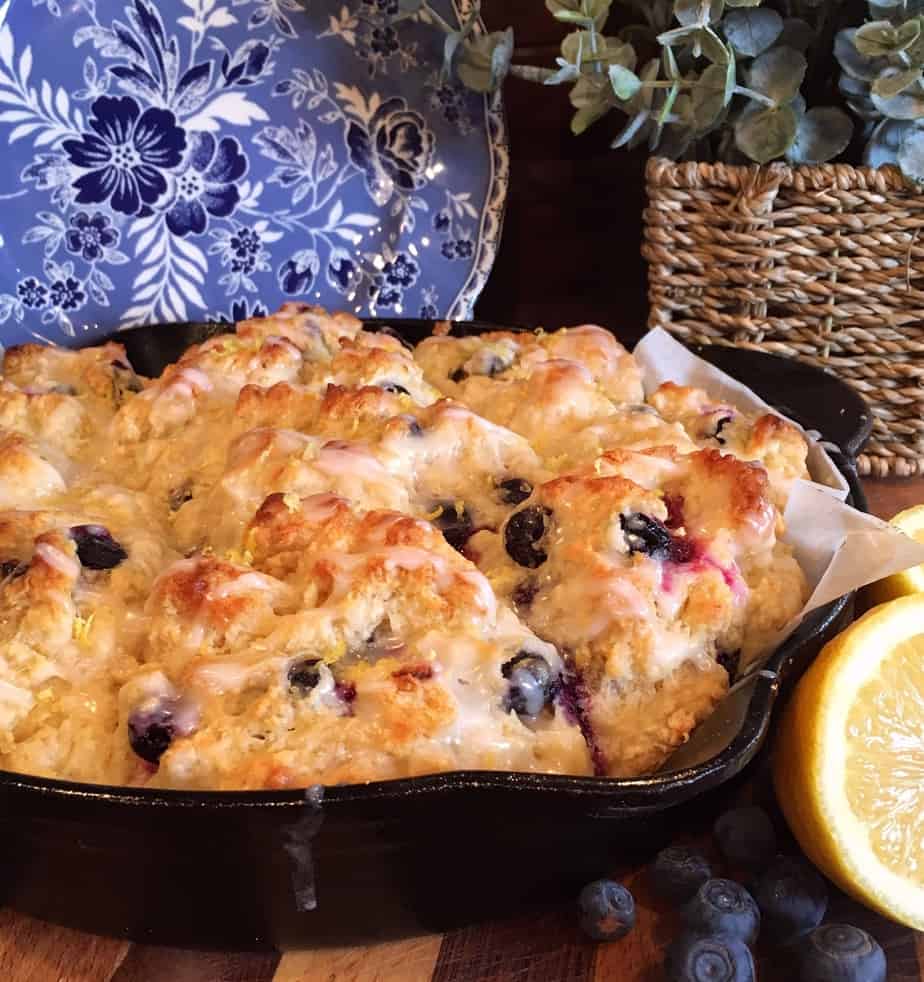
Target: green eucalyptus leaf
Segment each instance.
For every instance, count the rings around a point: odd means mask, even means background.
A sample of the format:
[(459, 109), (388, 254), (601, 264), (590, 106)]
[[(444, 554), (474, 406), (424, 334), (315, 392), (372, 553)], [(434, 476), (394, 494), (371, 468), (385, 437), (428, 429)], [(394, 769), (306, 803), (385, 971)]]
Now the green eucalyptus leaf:
[(602, 106), (585, 106), (577, 110), (571, 121), (571, 130), (574, 135), (579, 135), (584, 132), (587, 128), (599, 119), (609, 110), (609, 106), (606, 105)]
[(699, 29), (696, 25), (676, 27), (675, 28), (662, 33), (657, 36), (657, 43), (663, 47), (676, 44), (692, 42), (697, 36)]
[(920, 80), (922, 76), (922, 69), (918, 67), (904, 70), (892, 69), (888, 70), (873, 82), (870, 92), (881, 99), (889, 100), (898, 95)]
[(706, 67), (697, 83), (692, 90), (692, 113), (695, 127), (698, 132), (703, 132), (709, 129), (716, 121), (726, 106), (725, 93), (726, 71), (725, 67), (713, 64)]
[(763, 0), (726, 0), (726, 5), (731, 8), (739, 8), (758, 7)]
[(748, 76), (750, 88), (766, 96), (779, 105), (790, 101), (798, 91), (804, 78), (807, 67), (807, 62), (803, 54), (792, 48), (779, 46), (762, 53), (751, 65)]
[(655, 89), (648, 84), (657, 80), (661, 65), (659, 59), (652, 57), (638, 74), (643, 84), (639, 91), (628, 104), (625, 108), (628, 111), (633, 111), (637, 112), (651, 110)]
[(609, 78), (613, 91), (617, 98), (623, 101), (631, 99), (641, 88), (641, 80), (634, 72), (620, 65), (610, 65), (608, 69)]
[(580, 109), (595, 106), (603, 106), (608, 108), (611, 104), (611, 90), (607, 81), (598, 76), (585, 74), (580, 76), (576, 83), (569, 93), (569, 100), (575, 109)]
[(504, 31), (489, 33), (464, 41), (458, 49), (456, 70), (459, 80), (469, 89), (482, 93), (492, 91), (499, 86), (508, 72), (513, 50), (514, 40), (512, 28)]
[(568, 62), (575, 65), (579, 64), (582, 57), (582, 53), (590, 50), (590, 43), (591, 33), (586, 30), (578, 30), (570, 33), (562, 40), (561, 49), (562, 57)]
[(871, 100), (882, 115), (891, 119), (906, 120), (912, 120), (924, 117), (924, 97), (920, 90), (920, 86), (914, 86), (890, 98), (884, 98), (871, 91)]
[(739, 55), (747, 57), (756, 57), (769, 48), (777, 41), (783, 29), (783, 19), (777, 12), (769, 8), (735, 9), (728, 13), (723, 22), (723, 29), (725, 37)]
[(642, 110), (629, 118), (627, 122), (611, 144), (611, 148), (617, 149), (631, 144), (633, 140), (641, 135), (645, 127), (649, 122), (649, 114), (646, 110)]
[(857, 29), (854, 38), (855, 47), (860, 54), (869, 57), (884, 57), (898, 50), (898, 38), (896, 29), (888, 20), (870, 21)]
[(735, 138), (737, 147), (752, 160), (758, 163), (765, 164), (785, 154), (795, 139), (797, 130), (797, 116), (790, 106), (782, 105), (775, 108), (763, 108), (755, 112), (747, 114), (738, 121), (735, 128)]
[(730, 57), (728, 48), (722, 40), (709, 26), (701, 29), (696, 36), (696, 41), (699, 45), (704, 56), (711, 62), (715, 64), (724, 65), (728, 63)]
[(660, 140), (652, 150), (657, 149), (659, 155), (675, 160), (683, 156), (694, 140), (696, 135), (692, 129), (681, 125), (672, 125), (664, 129), (660, 135)]
[(883, 119), (874, 129), (864, 150), (863, 157), (864, 166), (879, 167), (889, 164), (898, 164), (898, 153), (904, 137), (914, 126), (913, 122)]
[(816, 31), (808, 22), (799, 18), (788, 18), (783, 21), (783, 28), (778, 40), (780, 44), (788, 46), (804, 52), (811, 46), (815, 39)]
[(673, 11), (676, 19), (681, 26), (700, 25), (715, 23), (721, 19), (724, 8), (724, 0), (675, 0)]
[(924, 184), (924, 131), (915, 127), (909, 129), (903, 136), (897, 156), (897, 161), (905, 177), (919, 184)]
[(556, 59), (556, 63), (559, 67), (558, 71), (548, 75), (542, 80), (542, 84), (547, 85), (558, 85), (576, 81), (580, 75), (579, 68), (560, 57)]
[(826, 162), (841, 154), (847, 147), (852, 137), (853, 127), (849, 117), (838, 107), (815, 107), (807, 112), (799, 119), (795, 138), (787, 153), (787, 158), (792, 162), (798, 164), (818, 164)]
[(897, 28), (896, 34), (897, 46), (896, 51), (906, 51), (917, 42), (921, 35), (921, 23), (919, 19), (915, 18), (911, 18)]
[(797, 92), (796, 94), (789, 104), (796, 114), (799, 119), (806, 113), (806, 101), (801, 92)]
[(555, 19), (561, 22), (585, 26), (589, 26), (593, 23), (592, 19), (580, 11), (575, 11), (564, 9), (560, 9), (554, 13)]
[(834, 54), (843, 71), (854, 78), (871, 82), (875, 79), (889, 66), (888, 58), (874, 58), (863, 55), (858, 51), (854, 43), (856, 28), (848, 28), (840, 31), (835, 35)]

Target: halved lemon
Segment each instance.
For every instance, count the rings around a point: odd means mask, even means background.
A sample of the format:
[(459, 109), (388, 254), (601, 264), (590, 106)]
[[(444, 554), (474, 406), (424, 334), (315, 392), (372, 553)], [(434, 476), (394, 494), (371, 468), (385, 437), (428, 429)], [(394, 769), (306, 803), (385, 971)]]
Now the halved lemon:
[[(866, 591), (867, 597), (871, 604), (880, 604), (892, 599), (924, 591), (924, 565), (919, 565), (891, 575), (869, 586)], [(924, 504), (914, 506), (899, 513), (890, 520), (890, 524), (924, 545)]]
[(774, 753), (774, 783), (778, 800), (793, 832), (808, 857), (843, 890), (883, 914), (918, 930), (924, 930), (924, 594), (919, 593), (876, 607), (827, 645), (798, 685), (780, 723)]

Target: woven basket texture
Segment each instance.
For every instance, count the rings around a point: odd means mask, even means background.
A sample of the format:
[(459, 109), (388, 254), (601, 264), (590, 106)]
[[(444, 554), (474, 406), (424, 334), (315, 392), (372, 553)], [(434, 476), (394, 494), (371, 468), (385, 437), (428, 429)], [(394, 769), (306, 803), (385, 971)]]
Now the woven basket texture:
[(896, 167), (876, 169), (837, 164), (802, 167), (773, 164), (761, 167), (675, 162), (653, 157), (648, 164), (643, 254), (649, 265), (650, 326), (661, 326), (688, 342), (744, 347), (793, 357), (820, 367), (851, 383), (869, 404), (874, 416), (874, 433), (858, 462), (862, 475), (910, 477), (924, 473), (924, 234), (924, 196), (907, 185)]

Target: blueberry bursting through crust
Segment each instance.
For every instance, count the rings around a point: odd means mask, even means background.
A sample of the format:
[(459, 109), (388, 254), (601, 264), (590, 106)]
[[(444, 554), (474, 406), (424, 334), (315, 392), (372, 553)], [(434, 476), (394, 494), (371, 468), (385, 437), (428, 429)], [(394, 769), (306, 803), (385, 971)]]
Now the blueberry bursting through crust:
[(105, 527), (94, 525), (81, 525), (70, 528), (70, 534), (75, 543), (79, 561), (83, 567), (95, 570), (108, 570), (117, 566), (127, 558), (128, 554), (119, 542), (115, 540)]
[(528, 568), (536, 568), (542, 565), (548, 558), (546, 551), (540, 547), (540, 543), (547, 533), (552, 513), (549, 509), (533, 505), (514, 513), (508, 521), (504, 531), (504, 542), (507, 553), (518, 565)]
[(504, 678), (508, 680), (508, 690), (505, 699), (505, 708), (514, 710), (518, 715), (533, 717), (538, 715), (554, 696), (558, 681), (546, 659), (540, 655), (522, 650), (503, 665), (501, 671)]

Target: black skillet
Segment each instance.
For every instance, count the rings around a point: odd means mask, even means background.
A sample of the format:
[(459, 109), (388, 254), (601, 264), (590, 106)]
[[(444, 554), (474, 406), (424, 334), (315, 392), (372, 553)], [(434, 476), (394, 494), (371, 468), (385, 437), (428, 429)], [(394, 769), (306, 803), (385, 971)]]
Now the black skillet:
[[(474, 772), (326, 788), (321, 802), (304, 792), (194, 793), (83, 785), (0, 772), (0, 900), (22, 911), (80, 929), (176, 946), (242, 949), (340, 944), (446, 929), (485, 918), (509, 915), (570, 896), (581, 883), (631, 856), (649, 852), (692, 823), (695, 813), (710, 810), (764, 743), (776, 698), (849, 618), (851, 598), (845, 597), (815, 612), (773, 656), (744, 702), (732, 742), (709, 760), (633, 780)], [(850, 486), (854, 505), (866, 508), (853, 460), (869, 433), (870, 419), (862, 400), (837, 378), (785, 359), (742, 350), (707, 348), (699, 352), (843, 451), (834, 455)], [(139, 373), (156, 375), (190, 345), (230, 325), (185, 324), (139, 328), (118, 335)], [(413, 344), (432, 331), (430, 321), (379, 321)], [(491, 324), (456, 324), (456, 333), (483, 330)]]

